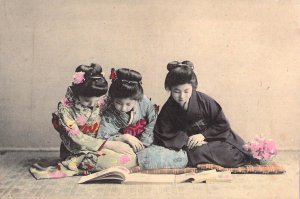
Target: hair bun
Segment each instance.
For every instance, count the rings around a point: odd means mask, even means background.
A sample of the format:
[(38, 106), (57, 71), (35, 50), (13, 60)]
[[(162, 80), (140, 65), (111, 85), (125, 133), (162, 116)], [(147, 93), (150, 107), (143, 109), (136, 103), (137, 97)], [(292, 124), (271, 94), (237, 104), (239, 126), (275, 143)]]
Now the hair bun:
[(80, 65), (76, 68), (74, 78), (74, 80), (71, 88), (76, 96), (80, 95), (89, 97), (98, 96), (98, 97), (105, 94), (107, 92), (108, 88), (108, 84), (105, 78), (102, 74), (102, 67), (98, 64), (92, 63), (90, 66), (86, 65)]
[(190, 61), (186, 60), (182, 62), (182, 65), (186, 65), (189, 66), (193, 71), (194, 67), (194, 64)]
[(101, 65), (94, 63), (93, 62), (90, 66), (86, 65), (80, 65), (76, 68), (75, 72), (82, 72), (86, 73), (84, 75), (85, 79), (93, 78), (91, 79), (98, 78), (103, 78), (102, 72), (102, 68)]
[(94, 63), (92, 63), (91, 66), (92, 70), (91, 70), (89, 75), (90, 75), (91, 78), (98, 78), (103, 77), (102, 73), (102, 69), (101, 65)]
[(120, 68), (122, 69), (118, 69), (116, 72), (117, 79), (122, 81), (123, 82), (133, 82), (140, 83), (142, 79), (142, 75), (138, 72), (134, 70), (132, 70), (125, 68)]
[(187, 66), (193, 70), (194, 68), (194, 66), (192, 62), (187, 60), (182, 62), (177, 61), (173, 61), (168, 63), (167, 66), (167, 70), (170, 71), (175, 70), (173, 69), (177, 68), (184, 66)]
[(105, 79), (103, 78), (95, 78), (97, 79), (92, 79), (94, 80), (90, 82), (90, 87), (94, 89), (100, 89), (104, 87), (105, 86), (107, 86), (107, 83)]

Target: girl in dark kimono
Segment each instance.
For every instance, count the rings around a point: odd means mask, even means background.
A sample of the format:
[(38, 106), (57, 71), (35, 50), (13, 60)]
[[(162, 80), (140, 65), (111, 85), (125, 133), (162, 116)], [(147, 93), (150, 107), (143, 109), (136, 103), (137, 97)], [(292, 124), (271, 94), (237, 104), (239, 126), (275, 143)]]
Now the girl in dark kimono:
[(165, 80), (165, 89), (171, 91), (171, 95), (162, 108), (154, 128), (154, 143), (171, 149), (178, 150), (183, 149), (187, 151), (188, 157), (188, 162), (189, 166), (195, 166), (200, 163), (211, 163), (220, 165), (226, 167), (236, 167), (248, 164), (252, 161), (250, 154), (243, 149), (244, 141), (236, 134), (232, 131), (220, 105), (214, 99), (203, 93), (196, 91), (197, 85), (197, 78), (193, 70), (193, 63), (189, 61), (179, 62), (175, 61), (167, 64), (168, 73)]

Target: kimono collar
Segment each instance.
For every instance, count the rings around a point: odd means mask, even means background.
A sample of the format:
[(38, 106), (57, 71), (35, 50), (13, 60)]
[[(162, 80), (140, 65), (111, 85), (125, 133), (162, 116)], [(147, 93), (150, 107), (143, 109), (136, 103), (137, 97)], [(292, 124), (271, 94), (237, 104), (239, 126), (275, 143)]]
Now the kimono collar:
[(114, 116), (116, 119), (121, 125), (121, 126), (125, 127), (132, 123), (132, 122), (134, 118), (134, 111), (137, 105), (135, 105), (133, 109), (130, 112), (130, 114), (128, 114), (125, 112), (120, 111), (116, 109), (113, 103), (110, 103), (108, 109), (107, 109), (109, 113), (110, 114), (114, 115)]
[(82, 106), (82, 104), (80, 102), (79, 98), (75, 96), (71, 88), (72, 87), (68, 87), (67, 91), (65, 95), (65, 99), (66, 97), (73, 105), (77, 110), (82, 111), (89, 111), (87, 112), (93, 111), (90, 108)]
[(65, 98), (69, 99), (70, 101), (74, 102), (75, 98), (74, 94), (71, 88), (72, 87), (68, 87), (66, 94), (65, 93)]
[(197, 91), (193, 89), (192, 94), (189, 100), (188, 105), (187, 111), (186, 111), (174, 100), (172, 96), (170, 96), (168, 100), (170, 104), (173, 107), (169, 107), (175, 111), (174, 114), (183, 115), (189, 120), (194, 120), (195, 116), (199, 114), (199, 108), (200, 108), (198, 103), (197, 96)]
[(198, 111), (199, 113), (199, 106), (197, 98), (197, 92), (198, 91), (194, 90), (192, 92), (191, 98), (190, 96), (188, 107), (187, 112), (188, 117), (194, 117), (194, 116)]

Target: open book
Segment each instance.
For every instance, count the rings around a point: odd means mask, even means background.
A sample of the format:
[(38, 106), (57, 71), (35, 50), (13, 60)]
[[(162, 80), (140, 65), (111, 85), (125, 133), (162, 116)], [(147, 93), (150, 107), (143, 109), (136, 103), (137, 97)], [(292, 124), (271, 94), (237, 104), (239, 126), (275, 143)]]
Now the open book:
[(204, 171), (199, 173), (187, 173), (175, 175), (176, 174), (153, 174), (135, 173), (131, 173), (127, 168), (120, 166), (113, 167), (85, 176), (81, 177), (78, 183), (118, 183), (133, 184), (156, 183), (181, 183), (188, 182), (199, 183), (204, 182), (208, 183), (215, 182), (232, 182), (232, 176), (230, 171), (218, 172), (215, 170)]

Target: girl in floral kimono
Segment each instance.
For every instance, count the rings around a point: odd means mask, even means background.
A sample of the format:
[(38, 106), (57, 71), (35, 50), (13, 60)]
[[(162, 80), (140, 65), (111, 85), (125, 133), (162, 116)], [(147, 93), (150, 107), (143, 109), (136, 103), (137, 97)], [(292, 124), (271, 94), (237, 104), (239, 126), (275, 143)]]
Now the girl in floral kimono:
[(38, 179), (43, 178), (57, 178), (82, 174), (86, 174), (114, 166), (121, 165), (130, 168), (136, 166), (136, 156), (130, 147), (125, 143), (118, 141), (108, 141), (104, 139), (96, 138), (101, 121), (100, 115), (105, 107), (105, 97), (108, 87), (107, 82), (102, 74), (102, 69), (100, 65), (95, 64), (91, 64), (91, 66), (81, 65), (76, 68), (73, 84), (67, 90), (66, 96), (62, 101), (58, 103), (58, 107), (57, 112), (53, 113), (53, 117), (52, 122), (54, 127), (59, 133), (62, 141), (60, 149), (60, 155), (61, 161), (57, 165), (44, 168), (37, 164), (33, 165), (30, 169), (31, 173)]
[[(103, 114), (101, 119), (102, 121), (98, 136), (100, 138), (117, 141), (121, 141), (130, 145), (137, 154), (139, 165), (144, 169), (167, 167), (175, 165), (179, 165), (179, 167), (185, 166), (187, 161), (186, 155), (182, 151), (178, 156), (178, 152), (165, 149), (159, 146), (153, 146), (149, 147), (153, 142), (153, 130), (157, 115), (154, 107), (148, 98), (143, 93), (142, 82), (141, 84), (142, 77), (140, 73), (136, 71), (124, 68), (123, 68), (110, 75), (112, 78), (112, 83), (109, 89), (110, 104)], [(165, 157), (172, 157), (172, 161), (170, 163), (165, 160)]]
[(250, 154), (243, 148), (244, 142), (238, 135), (233, 132), (226, 118), (220, 105), (213, 99), (204, 93), (196, 91), (197, 85), (197, 78), (193, 70), (194, 66), (190, 61), (179, 62), (175, 61), (167, 64), (168, 73), (165, 80), (165, 88), (172, 93), (162, 108), (157, 120), (154, 130), (154, 143), (171, 149), (178, 150), (183, 149), (187, 152), (190, 166), (195, 166), (200, 163), (211, 163), (220, 165), (226, 167), (236, 167), (248, 164), (252, 161)]

